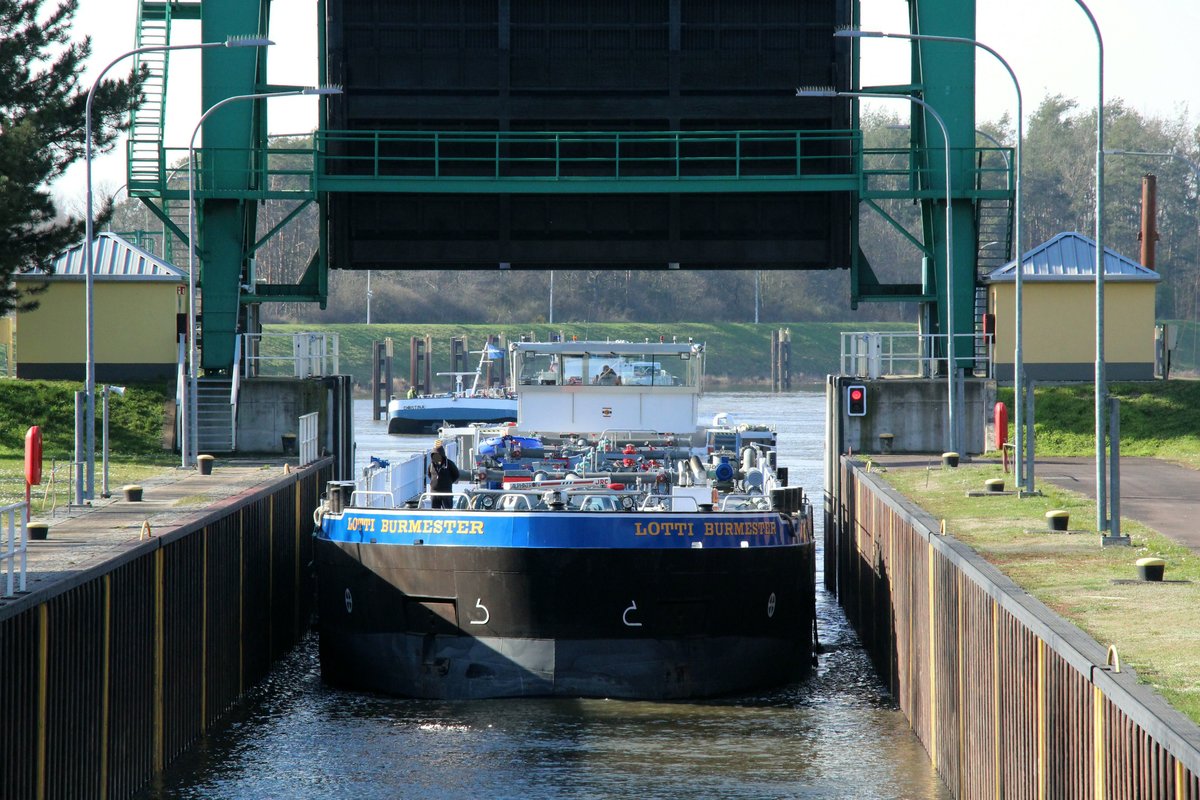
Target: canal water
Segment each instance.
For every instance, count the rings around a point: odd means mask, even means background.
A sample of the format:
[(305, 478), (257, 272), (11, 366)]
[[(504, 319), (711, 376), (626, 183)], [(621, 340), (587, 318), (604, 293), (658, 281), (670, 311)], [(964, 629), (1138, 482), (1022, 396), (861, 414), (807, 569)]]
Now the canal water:
[[(660, 703), (601, 700), (517, 699), (455, 703), (403, 699), (329, 689), (320, 680), (315, 637), (309, 636), (231, 715), (142, 794), (141, 798), (400, 798), (404, 800), (545, 799), (793, 798), (941, 800), (950, 796), (878, 677), (833, 598), (824, 591), (818, 574), (818, 614), (824, 653), (809, 679), (767, 692), (700, 702)], [(791, 485), (803, 485), (816, 506), (820, 542), (824, 399), (818, 392), (790, 394), (712, 393), (701, 399), (701, 421), (708, 422), (717, 412), (729, 412), (738, 421), (773, 422), (779, 431), (779, 465), (788, 467)], [(433, 437), (387, 435), (385, 422), (370, 420), (369, 401), (359, 400), (355, 410), (359, 461), (373, 457), (394, 458), (430, 447)]]

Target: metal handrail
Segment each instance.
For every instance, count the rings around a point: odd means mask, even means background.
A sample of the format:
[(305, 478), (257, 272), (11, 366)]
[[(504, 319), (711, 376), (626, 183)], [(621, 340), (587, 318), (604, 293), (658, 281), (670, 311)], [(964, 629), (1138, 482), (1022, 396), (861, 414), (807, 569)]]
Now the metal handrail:
[[(947, 336), (943, 334), (928, 334), (901, 332), (843, 332), (841, 336), (840, 375), (873, 378), (884, 376), (938, 377), (940, 363), (945, 361)], [(973, 355), (956, 356), (956, 360), (961, 363), (968, 363), (977, 370), (982, 365), (984, 374), (991, 378), (994, 373), (994, 342), (990, 333), (963, 333), (956, 335), (956, 351)], [(975, 344), (984, 344), (986, 355), (981, 358), (975, 354)]]
[[(338, 374), (340, 369), (340, 346), (338, 334), (322, 332), (300, 332), (296, 333), (246, 333), (239, 336), (245, 341), (241, 349), (240, 370), (244, 377), (287, 376), (303, 378)], [(288, 345), (285, 351), (283, 342)]]
[(235, 337), (234, 348), (234, 353), (230, 395), (231, 415), (231, 446), (236, 451), (237, 425), (237, 409), (240, 390), (241, 370), (237, 368), (241, 361), (242, 337)]
[[(731, 182), (812, 181), (830, 191), (829, 181), (849, 181), (869, 197), (943, 196), (942, 190), (931, 188), (930, 173), (940, 167), (928, 165), (922, 148), (863, 147), (861, 130), (622, 131), (319, 131), (308, 148), (205, 148), (196, 171), (196, 191), (199, 196), (316, 198), (324, 179), (340, 181), (338, 191), (379, 191), (378, 185), (389, 181), (393, 191), (413, 191), (407, 187), (434, 181), (449, 189), (456, 181), (484, 185), (522, 182), (525, 191), (557, 191), (558, 184), (594, 181), (630, 183), (666, 182), (685, 190), (690, 181), (710, 192), (706, 180)], [(1010, 196), (1015, 184), (1011, 158), (987, 158), (991, 153), (1007, 156), (1011, 148), (956, 147), (950, 150), (956, 195), (971, 199)], [(128, 188), (133, 196), (183, 197), (187, 190), (167, 184), (165, 165), (185, 157), (181, 148), (162, 148), (156, 180), (132, 180)]]
[[(379, 507), (387, 509), (392, 509), (396, 508), (394, 498), (391, 492), (375, 490), (359, 490), (355, 489), (351, 494), (349, 506), (357, 508), (372, 508)], [(360, 506), (357, 501), (359, 497), (364, 497), (368, 499), (376, 497), (381, 498), (386, 498), (386, 505), (377, 506), (370, 504), (364, 506)]]
[(18, 592), (26, 592), (27, 552), (26, 503), (18, 502), (0, 508), (0, 547), (0, 560), (4, 560), (6, 577), (5, 584), (5, 597), (14, 597), (14, 586)]

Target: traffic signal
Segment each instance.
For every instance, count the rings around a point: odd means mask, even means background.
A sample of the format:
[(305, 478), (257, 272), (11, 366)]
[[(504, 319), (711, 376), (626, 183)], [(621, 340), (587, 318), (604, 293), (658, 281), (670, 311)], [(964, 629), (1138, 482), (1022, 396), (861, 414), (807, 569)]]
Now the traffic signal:
[(854, 384), (846, 386), (846, 406), (848, 416), (865, 416), (867, 412), (867, 407), (866, 386), (859, 384)]

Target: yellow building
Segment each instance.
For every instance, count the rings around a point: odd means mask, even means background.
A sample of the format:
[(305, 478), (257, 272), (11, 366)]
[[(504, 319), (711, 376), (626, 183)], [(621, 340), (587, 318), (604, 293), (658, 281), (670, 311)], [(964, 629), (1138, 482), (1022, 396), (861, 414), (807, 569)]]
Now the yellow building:
[[(111, 232), (99, 233), (95, 239), (93, 293), (95, 369), (96, 381), (107, 382), (169, 378), (176, 374), (180, 326), (186, 324), (187, 274)], [(9, 340), (9, 360), (19, 378), (84, 380), (86, 356), (84, 252), (82, 243), (56, 258), (53, 274), (33, 272), (14, 275), (17, 287), (26, 291), (45, 286), (45, 291), (29, 297), (40, 304), (34, 311), (16, 312), (6, 320), (9, 329), (0, 328), (0, 344)]]
[[(1074, 232), (1060, 234), (1024, 255), (1022, 278), (1022, 358), (1027, 379), (1047, 381), (1076, 381), (1095, 380), (1096, 326), (1095, 241)], [(1104, 320), (1104, 357), (1107, 380), (1153, 380), (1155, 357), (1155, 291), (1161, 277), (1155, 272), (1105, 247)], [(994, 315), (996, 339), (994, 354), (995, 378), (1003, 383), (1013, 381), (1015, 357), (1015, 261), (991, 272), (984, 282), (988, 285), (988, 312)]]

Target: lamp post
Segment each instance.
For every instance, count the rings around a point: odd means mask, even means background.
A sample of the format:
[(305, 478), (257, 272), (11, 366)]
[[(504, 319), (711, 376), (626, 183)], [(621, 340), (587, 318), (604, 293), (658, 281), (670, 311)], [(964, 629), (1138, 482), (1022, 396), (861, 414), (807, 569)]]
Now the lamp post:
[(797, 88), (796, 97), (896, 99), (908, 101), (924, 108), (937, 123), (943, 134), (945, 145), (946, 259), (946, 307), (947, 359), (948, 363), (947, 378), (948, 393), (947, 400), (947, 411), (949, 434), (949, 450), (958, 452), (958, 438), (956, 404), (955, 375), (957, 368), (955, 353), (954, 332), (953, 248), (952, 187), (949, 132), (942, 117), (932, 106), (922, 99), (904, 94), (842, 91), (826, 88)]
[(291, 96), (319, 96), (341, 94), (341, 87), (306, 87), (301, 89), (272, 92), (263, 92), (229, 96), (215, 103), (201, 115), (193, 130), (189, 143), (188, 156), (188, 286), (189, 305), (188, 320), (188, 396), (184, 405), (185, 420), (182, 426), (184, 433), (182, 452), (182, 467), (195, 466), (198, 447), (198, 416), (197, 385), (198, 379), (196, 333), (195, 208), (195, 140), (206, 119), (220, 108), (233, 102)]
[(1098, 78), (1097, 135), (1095, 189), (1095, 233), (1096, 255), (1095, 268), (1096, 340), (1095, 381), (1095, 427), (1097, 522), (1098, 531), (1102, 536), (1109, 528), (1105, 463), (1106, 447), (1106, 419), (1105, 408), (1107, 404), (1104, 356), (1104, 243), (1103, 238), (1104, 158), (1104, 52), (1102, 35), (1094, 16), (1083, 0), (1075, 0), (1090, 22), (1096, 37), (1098, 48)]
[[(85, 377), (86, 408), (85, 423), (87, 473), (85, 494), (88, 499), (94, 498), (95, 448), (95, 365), (94, 342), (94, 258), (93, 247), (94, 227), (92, 173), (92, 110), (95, 93), (106, 73), (119, 62), (131, 56), (154, 52), (194, 49), (208, 49), (220, 47), (257, 47), (273, 45), (272, 41), (263, 37), (230, 37), (224, 41), (174, 45), (153, 45), (137, 48), (124, 53), (111, 61), (102, 69), (89, 90), (85, 104), (85, 180), (86, 184), (85, 205), (85, 358), (86, 362)], [(77, 489), (76, 504), (82, 504), (83, 498)]]
[[(1016, 479), (1018, 490), (1034, 491), (1032, 466), (1034, 458), (1032, 437), (1025, 436), (1023, 356), (1023, 263), (1021, 246), (1021, 150), (1023, 138), (1023, 99), (1019, 82), (1010, 64), (993, 47), (972, 38), (966, 37), (864, 31), (848, 28), (835, 31), (834, 36), (842, 38), (893, 38), (909, 40), (964, 44), (984, 50), (996, 58), (1008, 73), (1014, 85), (1017, 100), (1016, 139), (1014, 154), (1014, 207), (1013, 256), (1015, 263), (1014, 313), (1014, 441), (1017, 462)], [(980, 131), (975, 132), (995, 142), (992, 137)], [(1024, 454), (1028, 447), (1028, 462)]]

